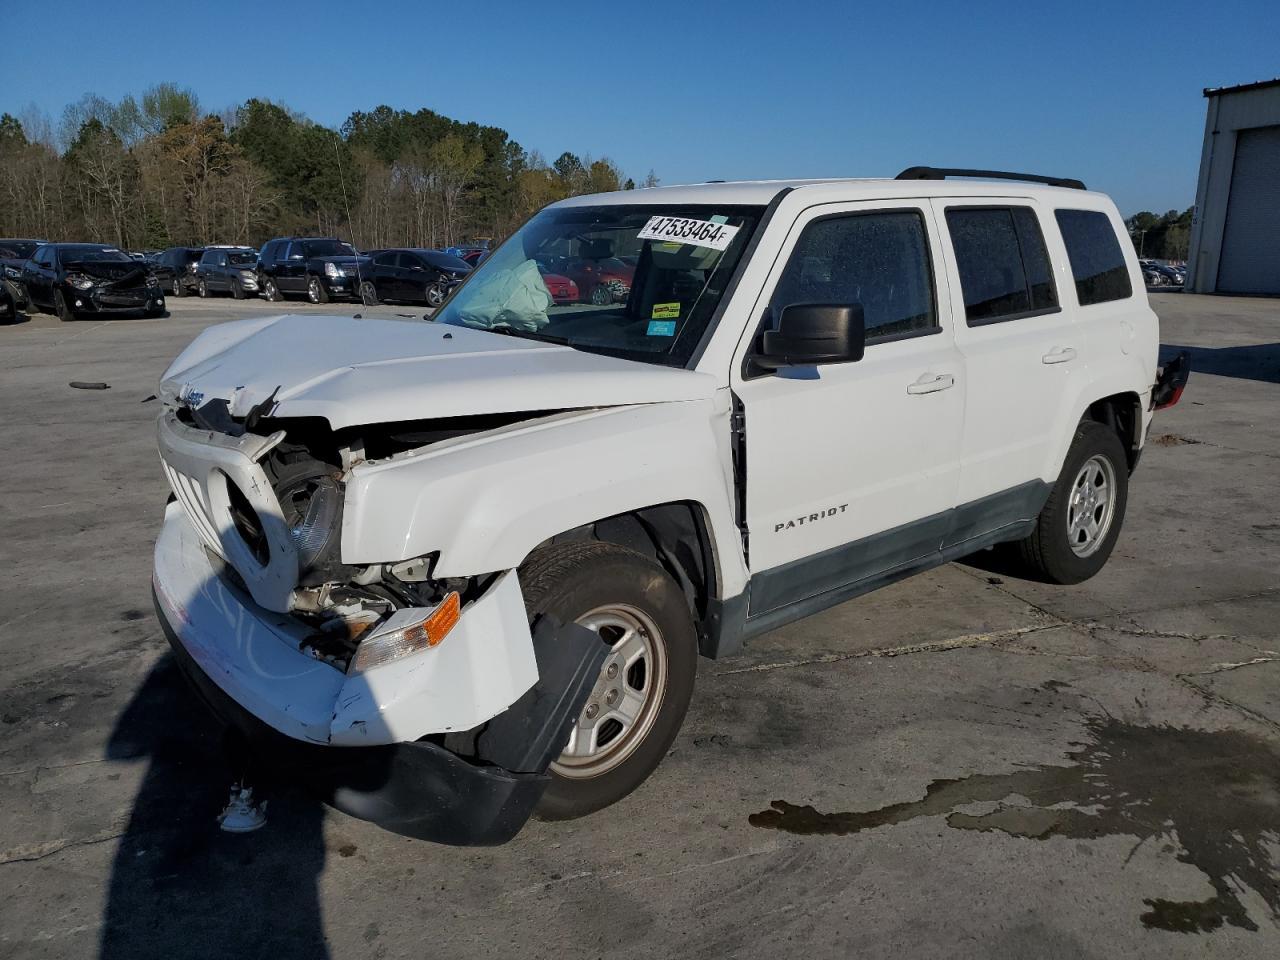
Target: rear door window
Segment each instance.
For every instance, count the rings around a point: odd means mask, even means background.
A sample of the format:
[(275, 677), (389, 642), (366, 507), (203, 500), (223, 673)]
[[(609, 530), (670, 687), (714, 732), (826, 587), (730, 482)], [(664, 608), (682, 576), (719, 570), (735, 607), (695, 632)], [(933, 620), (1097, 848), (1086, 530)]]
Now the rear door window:
[(868, 343), (937, 332), (939, 328), (936, 315), (928, 240), (922, 215), (912, 209), (829, 216), (815, 220), (805, 227), (770, 301), (772, 322), (776, 325), (784, 306), (805, 303), (862, 305)]
[(975, 326), (1056, 312), (1060, 309), (1049, 260), (1037, 217), (1031, 208), (1022, 206), (1003, 207), (951, 207), (946, 209), (946, 218), (959, 272), (968, 326)]
[(1108, 215), (1098, 211), (1059, 209), (1054, 212), (1068, 255), (1080, 305), (1084, 306), (1129, 298), (1132, 294), (1132, 286), (1120, 243)]

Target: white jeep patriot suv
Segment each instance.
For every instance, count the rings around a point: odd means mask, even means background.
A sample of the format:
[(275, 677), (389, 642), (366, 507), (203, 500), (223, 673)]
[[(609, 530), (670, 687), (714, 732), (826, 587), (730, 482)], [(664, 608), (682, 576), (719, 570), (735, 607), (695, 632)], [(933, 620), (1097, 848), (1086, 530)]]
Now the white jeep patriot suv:
[(1016, 554), (1029, 576), (1067, 585), (1092, 577), (1105, 563), (1121, 530), (1128, 485), (1155, 408), (1175, 402), (1188, 376), (1185, 356), (1157, 369), (1158, 325), (1114, 203), (1073, 180), (915, 167), (892, 180), (716, 183), (577, 197), (546, 207), (497, 250), (426, 323), (327, 315), (279, 316), (228, 323), (204, 331), (164, 373), (158, 446), (173, 492), (155, 550), (154, 596), (175, 653), (198, 690), (252, 753), (341, 809), (407, 835), (452, 843), (502, 843), (532, 815), (571, 819), (619, 800), (651, 774), (674, 739), (690, 701), (698, 658), (731, 655), (749, 638), (912, 574), (999, 543)]

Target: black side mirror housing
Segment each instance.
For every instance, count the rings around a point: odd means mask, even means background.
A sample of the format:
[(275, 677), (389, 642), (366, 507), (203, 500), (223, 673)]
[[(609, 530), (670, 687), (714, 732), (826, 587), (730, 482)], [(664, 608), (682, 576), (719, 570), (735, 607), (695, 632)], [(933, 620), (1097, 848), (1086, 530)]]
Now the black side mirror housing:
[(860, 304), (793, 304), (783, 308), (776, 330), (766, 330), (763, 334), (760, 352), (751, 358), (757, 366), (766, 369), (776, 369), (782, 367), (854, 362), (863, 358), (865, 346), (864, 310)]

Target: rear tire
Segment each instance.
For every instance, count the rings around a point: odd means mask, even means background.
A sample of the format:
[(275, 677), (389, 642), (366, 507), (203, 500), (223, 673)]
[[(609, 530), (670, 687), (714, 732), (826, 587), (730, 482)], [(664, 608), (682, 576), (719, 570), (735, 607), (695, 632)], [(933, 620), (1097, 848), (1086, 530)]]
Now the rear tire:
[(61, 290), (56, 290), (54, 294), (54, 310), (60, 321), (67, 322), (77, 320), (77, 315), (67, 303), (64, 295)]
[(173, 290), (172, 295), (179, 298), (186, 296), (187, 294), (180, 278), (175, 274), (172, 283)]
[(696, 632), (684, 592), (663, 568), (641, 554), (616, 545), (594, 541), (580, 541), (539, 548), (520, 567), (519, 578), (531, 624), (546, 614), (566, 623), (577, 622), (596, 630), (613, 650), (561, 756), (550, 768), (551, 782), (537, 808), (536, 815), (545, 820), (575, 819), (617, 802), (638, 787), (659, 764), (680, 729), (692, 695), (697, 664)]
[(1095, 421), (1087, 420), (1079, 423), (1059, 477), (1029, 536), (1013, 545), (1015, 559), (1024, 570), (1039, 579), (1065, 585), (1082, 583), (1100, 571), (1109, 557), (1119, 536), (1126, 508), (1129, 471), (1125, 449), (1114, 429)]

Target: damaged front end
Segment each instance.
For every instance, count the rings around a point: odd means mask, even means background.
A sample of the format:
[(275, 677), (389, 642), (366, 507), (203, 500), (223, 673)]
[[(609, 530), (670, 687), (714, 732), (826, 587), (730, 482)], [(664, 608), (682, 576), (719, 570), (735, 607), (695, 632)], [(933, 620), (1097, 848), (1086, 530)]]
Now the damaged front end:
[(433, 555), (373, 564), (344, 564), (341, 551), (349, 473), (354, 465), (504, 424), (494, 417), (332, 431), (319, 419), (272, 420), (268, 401), (237, 419), (224, 401), (188, 397), (163, 412), (158, 427), (162, 462), (174, 493), (156, 548), (153, 582), (157, 607), (179, 661), (213, 709), (280, 773), (314, 786), (339, 809), (409, 836), (449, 843), (488, 844), (509, 840), (527, 820), (547, 783), (546, 768), (559, 753), (598, 673), (607, 649), (588, 629), (543, 620), (530, 629), (515, 570), (436, 579)]

